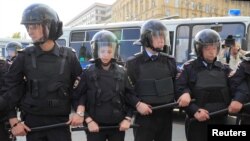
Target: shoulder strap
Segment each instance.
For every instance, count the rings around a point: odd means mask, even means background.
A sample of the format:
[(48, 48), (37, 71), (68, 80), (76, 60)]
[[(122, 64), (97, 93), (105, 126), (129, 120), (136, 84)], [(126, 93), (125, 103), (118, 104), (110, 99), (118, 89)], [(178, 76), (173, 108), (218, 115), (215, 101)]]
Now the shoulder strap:
[(97, 89), (97, 94), (95, 98), (98, 99), (101, 95), (102, 91), (99, 85), (98, 80), (97, 70), (95, 64), (93, 64), (89, 65), (86, 69), (88, 71), (89, 71), (91, 76), (90, 76), (93, 81), (95, 86)]
[(115, 84), (116, 82), (115, 86), (116, 84), (115, 89), (116, 93), (120, 93), (120, 88), (121, 90), (120, 86), (120, 83), (123, 79), (125, 72), (124, 73), (124, 68), (121, 66), (117, 64), (115, 64), (115, 69), (114, 74)]
[(31, 46), (27, 48), (26, 47), (24, 51), (28, 53), (27, 54), (31, 56), (32, 67), (35, 69), (37, 68), (36, 61), (36, 57), (34, 52), (35, 50), (35, 46)]
[(63, 74), (66, 60), (68, 52), (67, 54), (67, 50), (66, 47), (59, 47), (60, 51), (62, 51), (62, 57), (63, 57), (61, 61), (60, 70), (59, 74), (61, 74), (59, 75)]

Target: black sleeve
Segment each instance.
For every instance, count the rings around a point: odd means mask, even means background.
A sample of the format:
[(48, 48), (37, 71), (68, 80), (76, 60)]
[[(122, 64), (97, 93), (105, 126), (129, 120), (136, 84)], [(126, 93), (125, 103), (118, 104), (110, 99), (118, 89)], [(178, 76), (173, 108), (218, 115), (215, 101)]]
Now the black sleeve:
[(72, 105), (75, 110), (76, 110), (77, 106), (83, 104), (79, 102), (81, 101), (80, 99), (82, 98), (75, 95), (78, 95), (76, 91), (76, 86), (74, 85), (80, 85), (76, 83), (81, 83), (79, 82), (80, 80), (80, 76), (82, 72), (82, 69), (79, 61), (78, 60), (78, 59), (75, 53), (72, 53), (71, 67), (71, 71), (72, 85), (73, 90), (72, 93)]
[(82, 72), (82, 69), (79, 61), (75, 53), (73, 53), (72, 58), (71, 66), (72, 70), (72, 76), (73, 80), (77, 80), (75, 79), (80, 76)]
[(189, 74), (190, 76), (189, 71), (190, 67), (184, 66), (180, 73), (180, 75), (176, 80), (176, 96), (175, 96), (177, 100), (183, 93), (190, 93), (191, 95), (191, 91), (189, 87)]
[[(4, 79), (4, 84), (2, 88), (3, 94), (3, 98), (8, 101), (9, 108), (13, 109), (16, 106), (18, 106), (19, 102), (23, 95), (24, 87), (24, 76), (25, 76), (23, 71), (24, 69), (24, 52), (20, 53), (19, 54), (13, 63), (10, 67)], [(15, 117), (16, 115), (12, 114), (11, 117)]]
[(125, 65), (126, 70), (127, 72), (128, 78), (131, 84), (134, 85), (136, 81), (136, 72), (135, 68), (136, 70), (134, 60), (132, 61), (127, 61)]
[[(181, 71), (181, 73), (179, 77), (177, 78), (176, 83), (176, 99), (177, 99), (184, 93), (189, 93), (192, 99), (193, 97), (191, 92), (191, 88), (192, 86), (191, 81), (194, 81), (195, 79), (195, 72), (190, 64), (186, 65), (185, 65)], [(188, 115), (192, 117), (198, 110), (200, 108), (194, 103), (190, 103), (189, 106), (183, 108)]]
[(247, 81), (248, 81), (247, 78), (248, 77), (245, 72), (245, 68), (243, 63), (241, 63), (238, 68), (236, 72), (230, 79), (231, 93), (232, 91), (233, 100), (240, 101), (238, 102), (244, 103), (248, 100), (249, 96), (248, 97), (249, 93), (249, 89)]
[(87, 79), (85, 71), (83, 71), (79, 78), (79, 79), (76, 80), (80, 82), (74, 82), (79, 84), (74, 84), (78, 86), (74, 86), (72, 97), (73, 106), (75, 110), (76, 110), (76, 109), (78, 105), (82, 105), (85, 106), (86, 102), (86, 93), (85, 95), (87, 88), (86, 79), (87, 81)]
[(141, 99), (137, 98), (136, 93), (134, 90), (134, 88), (132, 86), (131, 82), (130, 82), (127, 74), (125, 72), (125, 96), (127, 103), (129, 103), (132, 107), (136, 107), (136, 105), (140, 100)]

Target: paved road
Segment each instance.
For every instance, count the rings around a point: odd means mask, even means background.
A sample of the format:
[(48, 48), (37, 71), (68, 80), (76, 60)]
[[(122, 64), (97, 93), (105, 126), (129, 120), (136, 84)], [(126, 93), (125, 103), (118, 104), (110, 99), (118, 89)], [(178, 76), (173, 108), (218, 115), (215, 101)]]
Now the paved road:
[[(173, 132), (173, 140), (171, 141), (186, 141), (185, 137), (184, 126), (184, 115), (182, 114), (176, 113), (174, 117)], [(72, 135), (73, 141), (86, 141), (86, 137), (84, 132), (82, 131), (76, 131), (72, 132)], [(133, 133), (132, 129), (130, 129), (126, 132), (125, 141), (133, 141), (134, 137), (133, 139)], [(18, 140), (16, 141), (26, 141), (24, 137), (18, 137)]]

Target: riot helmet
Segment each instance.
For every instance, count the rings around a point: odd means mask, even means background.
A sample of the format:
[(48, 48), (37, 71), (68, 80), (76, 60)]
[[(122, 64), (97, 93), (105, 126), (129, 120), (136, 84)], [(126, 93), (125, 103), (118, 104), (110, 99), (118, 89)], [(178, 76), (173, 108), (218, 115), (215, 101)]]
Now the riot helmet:
[(40, 25), (42, 26), (43, 34), (43, 38), (38, 41), (33, 41), (33, 42), (38, 44), (42, 44), (49, 39), (54, 40), (54, 41), (59, 38), (62, 34), (62, 23), (59, 18), (57, 14), (53, 9), (48, 6), (44, 4), (32, 4), (25, 9), (22, 16), (21, 24), (25, 25), (25, 26), (28, 31), (28, 26), (33, 25)]
[(11, 58), (17, 55), (17, 51), (21, 50), (23, 48), (21, 43), (14, 41), (10, 41), (12, 42), (7, 43), (5, 47), (7, 52), (7, 57), (10, 57)]
[(112, 49), (112, 59), (114, 60), (118, 59), (119, 53), (119, 49), (118, 40), (114, 33), (111, 32), (106, 30), (102, 30), (98, 32), (97, 32), (93, 37), (91, 41), (92, 57), (96, 60), (101, 58), (103, 54), (102, 49), (106, 47), (108, 47)]
[(217, 46), (217, 54), (219, 53), (221, 44), (221, 39), (219, 34), (215, 31), (211, 29), (204, 29), (200, 31), (195, 35), (194, 42), (194, 48), (197, 56), (199, 57), (203, 57), (202, 52), (202, 48), (208, 47), (208, 45), (212, 45)]
[[(150, 48), (155, 51), (159, 52), (163, 50), (165, 48), (169, 47), (170, 45), (169, 39), (169, 35), (168, 31), (166, 27), (160, 20), (153, 19), (145, 22), (142, 26), (140, 32), (140, 39), (139, 41), (141, 42), (142, 46)], [(153, 38), (155, 38), (156, 37), (163, 37), (164, 39), (164, 44), (162, 48), (155, 48), (153, 45)]]

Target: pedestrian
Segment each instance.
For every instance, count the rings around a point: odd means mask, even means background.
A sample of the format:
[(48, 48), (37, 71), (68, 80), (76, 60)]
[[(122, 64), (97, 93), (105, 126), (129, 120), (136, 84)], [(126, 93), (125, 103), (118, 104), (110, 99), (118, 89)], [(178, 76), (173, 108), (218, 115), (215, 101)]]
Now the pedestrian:
[(235, 74), (231, 77), (231, 89), (233, 97), (233, 99), (229, 107), (229, 113), (238, 113), (238, 118), (239, 124), (244, 125), (249, 125), (250, 123), (250, 110), (249, 106), (247, 107), (243, 107), (243, 104), (250, 102), (249, 89), (250, 91), (250, 53), (247, 53), (243, 58), (243, 60), (239, 65), (238, 69), (237, 69)]
[[(125, 131), (129, 128), (131, 124), (131, 120), (133, 113), (133, 109), (129, 101), (134, 94), (132, 87), (129, 82), (125, 69), (120, 65), (116, 62), (118, 58), (119, 54), (119, 48), (118, 41), (116, 37), (112, 32), (105, 30), (101, 30), (94, 35), (91, 41), (91, 46), (93, 55), (93, 63), (88, 66), (83, 72), (81, 76), (80, 83), (77, 88), (75, 92), (75, 96), (80, 96), (85, 106), (85, 122), (88, 129), (86, 132), (87, 138), (88, 141), (124, 141), (125, 137)], [(118, 128), (103, 130), (99, 128), (103, 126), (118, 126)]]
[(168, 50), (169, 42), (169, 38), (168, 31), (164, 24), (159, 20), (152, 19), (147, 21), (142, 25), (140, 33), (140, 38), (137, 42), (143, 46), (143, 51), (129, 58), (126, 64), (127, 71), (131, 82), (135, 89), (137, 98), (136, 107), (140, 114), (136, 114), (134, 123), (141, 125), (139, 128), (134, 129), (134, 135), (135, 141), (172, 141), (172, 121), (173, 123), (172, 114), (173, 108), (164, 108), (152, 111), (151, 107), (165, 104), (170, 103), (174, 101), (174, 83), (177, 72), (176, 62), (174, 58), (162, 52), (165, 50)]
[[(33, 42), (33, 45), (19, 52), (16, 58), (5, 77), (5, 84), (3, 87), (4, 94), (9, 96), (12, 101), (9, 105), (19, 106), (21, 113), (21, 121), (19, 121), (15, 112), (9, 112), (9, 120), (11, 127), (11, 131), (14, 136), (26, 136), (26, 141), (56, 141), (54, 140), (63, 141), (71, 141), (71, 134), (69, 126), (61, 127), (35, 132), (30, 132), (32, 127), (42, 126), (60, 123), (64, 122), (73, 126), (80, 125), (83, 121), (83, 106), (77, 106), (77, 113), (70, 118), (69, 117), (71, 110), (71, 99), (73, 84), (82, 71), (80, 64), (75, 54), (75, 52), (72, 48), (64, 47), (59, 47), (55, 40), (59, 38), (62, 34), (62, 23), (54, 10), (45, 4), (32, 4), (24, 10), (21, 23), (25, 26), (28, 33)], [(16, 93), (11, 89), (16, 89), (25, 80), (25, 87), (22, 93)], [(21, 101), (16, 104), (17, 101)]]
[[(220, 36), (216, 31), (209, 29), (203, 29), (196, 34), (194, 40), (194, 49), (198, 58), (189, 61), (185, 63), (180, 75), (176, 81), (176, 93), (178, 98), (179, 106), (184, 107), (184, 109), (187, 114), (186, 123), (185, 121), (186, 136), (188, 141), (207, 141), (207, 125), (212, 124), (226, 124), (227, 120), (227, 114), (220, 114), (210, 118), (209, 113), (217, 111), (228, 107), (231, 100), (229, 88), (230, 88), (229, 81), (229, 75), (231, 71), (228, 65), (223, 64), (217, 60), (217, 56), (220, 50), (221, 44), (221, 40)], [(197, 100), (194, 102), (190, 103), (191, 97)]]
[(9, 64), (11, 65), (15, 59), (18, 53), (18, 51), (20, 51), (23, 47), (21, 43), (14, 41), (10, 41), (12, 42), (7, 43), (5, 47), (6, 51), (7, 51), (7, 55), (6, 59), (8, 63)]
[(242, 57), (248, 52), (241, 49), (241, 45), (237, 42), (236, 41), (232, 35), (229, 35), (225, 40), (223, 44), (221, 45), (223, 46), (219, 54), (219, 55), (218, 59), (223, 63), (228, 64), (233, 71), (237, 71), (235, 70), (237, 69), (239, 64), (242, 60)]

